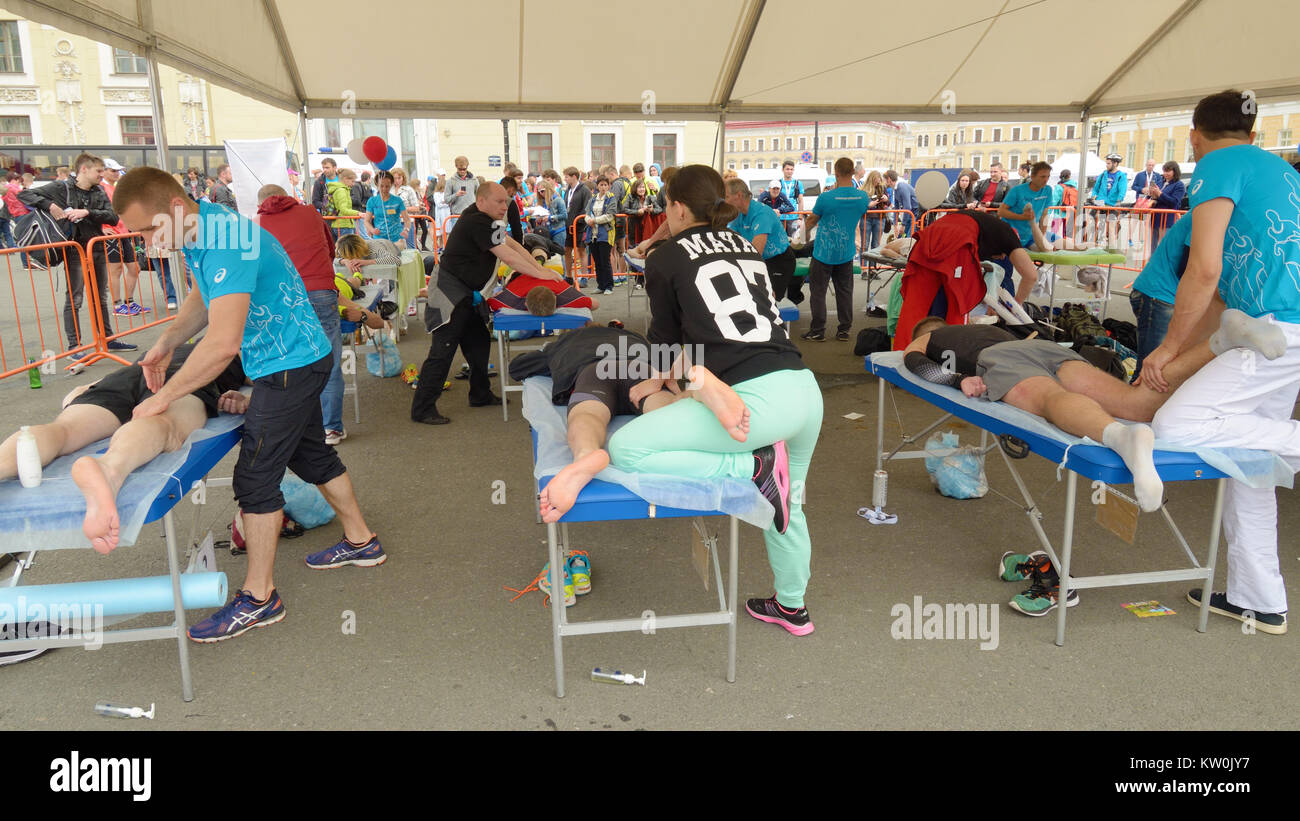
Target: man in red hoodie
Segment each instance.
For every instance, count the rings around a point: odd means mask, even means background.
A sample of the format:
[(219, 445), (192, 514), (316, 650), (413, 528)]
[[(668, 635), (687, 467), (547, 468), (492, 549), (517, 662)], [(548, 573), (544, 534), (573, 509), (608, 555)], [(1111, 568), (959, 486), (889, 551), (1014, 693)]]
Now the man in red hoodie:
[(258, 190), (258, 223), (281, 243), (303, 280), (311, 303), (333, 347), (334, 369), (320, 397), (327, 444), (336, 445), (346, 437), (342, 424), (343, 382), (341, 368), (341, 338), (338, 296), (333, 265), (334, 245), (330, 231), (322, 217), (313, 207), (301, 204), (278, 185), (268, 184)]

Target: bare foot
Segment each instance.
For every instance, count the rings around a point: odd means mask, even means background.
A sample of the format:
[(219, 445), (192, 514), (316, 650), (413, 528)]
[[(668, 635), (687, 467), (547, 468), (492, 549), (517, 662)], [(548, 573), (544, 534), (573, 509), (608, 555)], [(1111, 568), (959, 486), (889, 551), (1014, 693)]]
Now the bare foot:
[(540, 498), (539, 511), (544, 522), (552, 523), (557, 521), (572, 508), (579, 493), (594, 476), (609, 465), (609, 455), (604, 449), (598, 449), (576, 460), (562, 469), (541, 491)]
[(702, 366), (696, 364), (691, 371), (691, 380), (689, 388), (693, 397), (707, 406), (715, 415), (731, 437), (740, 442), (746, 441), (749, 431), (750, 413), (744, 402), (732, 388)]
[(119, 520), (116, 506), (115, 493), (97, 459), (89, 455), (76, 460), (71, 470), (71, 476), (86, 498), (87, 511), (83, 524), (83, 531), (95, 549), (102, 554), (110, 553), (118, 544), (119, 534)]

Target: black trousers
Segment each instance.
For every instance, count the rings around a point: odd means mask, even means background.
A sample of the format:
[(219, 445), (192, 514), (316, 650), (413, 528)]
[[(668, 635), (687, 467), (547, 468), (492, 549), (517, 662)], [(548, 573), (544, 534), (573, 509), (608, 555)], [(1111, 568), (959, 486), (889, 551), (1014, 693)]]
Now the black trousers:
[(449, 321), (433, 332), (429, 353), (421, 368), (418, 385), (412, 403), (411, 414), (412, 420), (420, 420), (436, 413), (436, 403), (441, 394), (458, 346), (470, 367), (469, 392), (468, 399), (471, 404), (485, 403), (493, 398), (488, 373), (488, 364), (491, 348), (491, 337), (482, 315), (467, 297), (454, 307)]
[(837, 331), (847, 333), (852, 326), (853, 268), (852, 261), (834, 265), (827, 265), (814, 258), (810, 263), (808, 279), (809, 283), (811, 312), (810, 333), (823, 333), (826, 329), (827, 319), (826, 293), (828, 284), (833, 282), (834, 286), (837, 312), (839, 323)]
[[(68, 253), (66, 257), (66, 272), (68, 288), (63, 309), (63, 316), (69, 348), (91, 341), (94, 335), (92, 324), (80, 325), (78, 316), (84, 300), (85, 282), (80, 254)], [(93, 266), (101, 319), (106, 334), (114, 333), (109, 306), (111, 302), (105, 247), (102, 243), (96, 245), (93, 252), (89, 254)], [(55, 258), (55, 252), (48, 252), (54, 261), (64, 261), (61, 256)]]
[(766, 263), (775, 299), (779, 302), (788, 295), (791, 301), (796, 305), (802, 302), (804, 297), (801, 292), (802, 278), (797, 278), (793, 276), (796, 261), (793, 251), (788, 248), (784, 252), (774, 257), (767, 259)]

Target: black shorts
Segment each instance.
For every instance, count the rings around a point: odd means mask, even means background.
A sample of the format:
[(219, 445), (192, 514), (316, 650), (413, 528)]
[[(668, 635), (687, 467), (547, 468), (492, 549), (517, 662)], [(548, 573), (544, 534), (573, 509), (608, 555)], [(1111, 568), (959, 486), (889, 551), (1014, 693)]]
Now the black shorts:
[(629, 398), (630, 389), (642, 380), (635, 379), (601, 377), (600, 372), (613, 366), (616, 370), (619, 363), (611, 362), (604, 363), (598, 362), (587, 365), (580, 371), (575, 381), (568, 405), (570, 409), (582, 401), (599, 401), (609, 409), (611, 416), (628, 415), (636, 415), (641, 412), (632, 404)]
[[(122, 425), (132, 420), (134, 408), (153, 394), (147, 387), (142, 368), (138, 365), (130, 365), (111, 373), (94, 383), (85, 391), (69, 402), (69, 405), (85, 404), (103, 408), (113, 413)], [(193, 392), (204, 404), (208, 417), (213, 419), (218, 413), (218, 392), (214, 385), (210, 384)]]
[(107, 262), (114, 263), (124, 262), (129, 264), (136, 262), (135, 239), (132, 237), (120, 239), (113, 239), (105, 242)]
[(565, 239), (564, 244), (566, 248), (571, 248), (576, 247), (574, 236), (573, 225), (567, 225), (565, 232)]
[(343, 474), (345, 469), (334, 448), (325, 444), (320, 396), (333, 371), (333, 356), (331, 352), (312, 364), (267, 375), (253, 381), (253, 391), (244, 418), (244, 432), (233, 476), (233, 493), (244, 512), (255, 514), (274, 513), (285, 506), (280, 486), (286, 467), (310, 484), (323, 484)]

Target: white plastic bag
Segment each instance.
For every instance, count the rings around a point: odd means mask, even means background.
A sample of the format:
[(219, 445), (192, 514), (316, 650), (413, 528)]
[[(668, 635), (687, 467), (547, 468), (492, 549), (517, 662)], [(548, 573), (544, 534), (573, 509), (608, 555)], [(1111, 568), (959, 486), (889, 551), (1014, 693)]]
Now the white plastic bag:
[(926, 456), (924, 461), (931, 480), (942, 495), (958, 499), (981, 498), (988, 493), (988, 485), (984, 469), (984, 456), (976, 446), (960, 447), (958, 434), (950, 431), (930, 437), (924, 446), (927, 452), (956, 449), (952, 453), (942, 456)]

